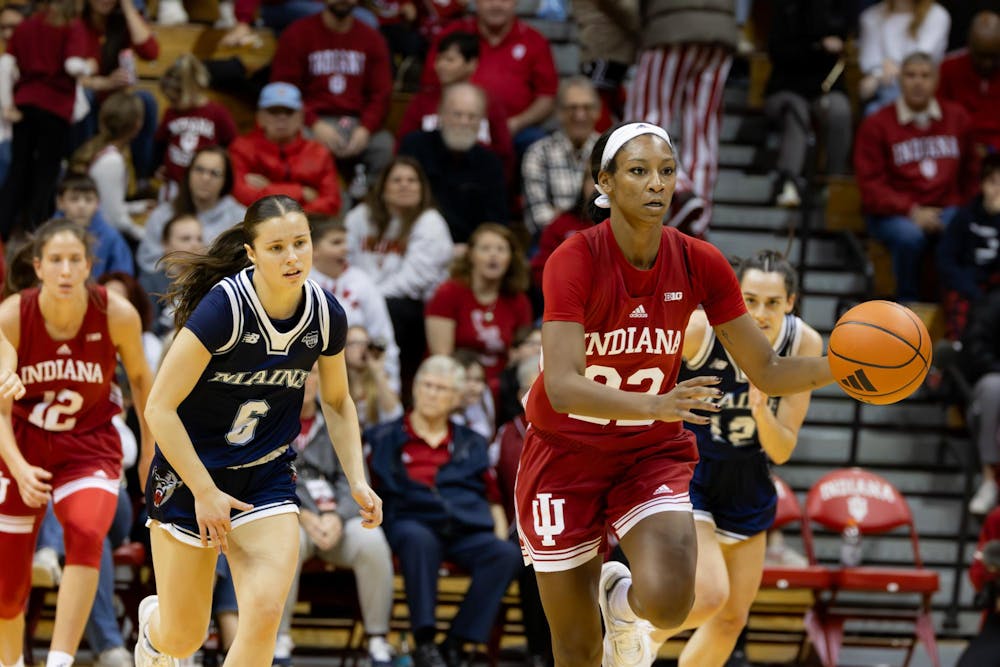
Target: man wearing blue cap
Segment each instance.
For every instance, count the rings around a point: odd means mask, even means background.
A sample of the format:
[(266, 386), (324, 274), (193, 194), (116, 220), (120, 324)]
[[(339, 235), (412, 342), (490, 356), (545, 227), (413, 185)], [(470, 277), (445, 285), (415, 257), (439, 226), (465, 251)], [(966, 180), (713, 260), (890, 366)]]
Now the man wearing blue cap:
[(289, 83), (275, 82), (264, 87), (259, 97), (256, 129), (236, 139), (229, 147), (234, 173), (233, 196), (246, 206), (266, 195), (284, 194), (298, 200), (306, 212), (334, 215), (340, 211), (341, 201), (336, 167), (326, 146), (302, 136), (303, 120), (303, 103), (301, 93), (297, 87)]

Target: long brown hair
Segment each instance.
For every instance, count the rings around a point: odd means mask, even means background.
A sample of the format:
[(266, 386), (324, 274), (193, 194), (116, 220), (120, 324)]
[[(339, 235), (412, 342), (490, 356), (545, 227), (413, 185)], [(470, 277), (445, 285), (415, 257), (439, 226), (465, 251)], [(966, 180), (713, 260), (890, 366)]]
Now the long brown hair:
[(471, 287), (471, 275), (472, 271), (471, 252), (480, 236), (486, 233), (492, 233), (504, 238), (510, 247), (511, 255), (510, 263), (502, 279), (500, 289), (501, 294), (508, 296), (524, 293), (529, 285), (529, 273), (526, 259), (518, 241), (508, 227), (495, 223), (483, 223), (476, 228), (471, 235), (468, 242), (468, 250), (454, 261), (451, 270), (451, 277)]
[(143, 111), (142, 102), (135, 93), (122, 90), (111, 94), (101, 105), (98, 118), (99, 126), (99, 133), (75, 151), (70, 160), (70, 172), (76, 174), (86, 174), (98, 153), (112, 143), (127, 137), (134, 132), (142, 119)]
[[(99, 72), (103, 74), (109, 73), (118, 67), (119, 52), (129, 47), (130, 41), (126, 20), (120, 4), (116, 3), (107, 17), (102, 32), (103, 41), (100, 55)], [(84, 21), (94, 28), (98, 30), (98, 21), (91, 0), (84, 0), (81, 16)]]
[(302, 208), (293, 198), (283, 195), (270, 195), (257, 200), (247, 209), (243, 220), (226, 230), (216, 238), (205, 255), (182, 252), (171, 252), (162, 259), (168, 273), (176, 268), (176, 276), (166, 294), (166, 302), (175, 304), (174, 319), (175, 328), (179, 330), (185, 323), (201, 300), (217, 282), (251, 265), (244, 245), (252, 245), (257, 235), (257, 227), (263, 222), (293, 212), (303, 213)]
[[(908, 32), (911, 37), (916, 38), (918, 32), (922, 25), (924, 20), (934, 4), (935, 0), (913, 0), (912, 19), (908, 27)], [(890, 14), (896, 11), (897, 0), (887, 0), (885, 7), (887, 13)]]
[(203, 96), (210, 83), (210, 76), (207, 69), (196, 56), (191, 53), (184, 53), (179, 56), (164, 73), (160, 82), (160, 88), (165, 91), (175, 84), (179, 92), (177, 104), (179, 108), (184, 109), (195, 107)]
[(392, 215), (384, 200), (384, 193), (387, 181), (392, 171), (398, 166), (404, 166), (412, 168), (416, 172), (421, 188), (421, 196), (419, 202), (414, 210), (403, 212), (400, 217), (401, 225), (400, 237), (397, 241), (400, 248), (405, 249), (410, 232), (417, 218), (425, 211), (434, 207), (433, 199), (429, 182), (426, 175), (419, 162), (409, 156), (395, 156), (378, 176), (375, 186), (370, 191), (366, 199), (369, 210), (369, 215), (377, 230), (377, 240), (382, 241), (392, 219)]
[(87, 259), (93, 262), (93, 239), (84, 227), (65, 218), (54, 218), (41, 225), (28, 238), (26, 242), (14, 251), (8, 264), (3, 296), (5, 297), (37, 285), (39, 281), (34, 266), (34, 260), (41, 260), (45, 245), (57, 234), (67, 231), (79, 239), (84, 246)]

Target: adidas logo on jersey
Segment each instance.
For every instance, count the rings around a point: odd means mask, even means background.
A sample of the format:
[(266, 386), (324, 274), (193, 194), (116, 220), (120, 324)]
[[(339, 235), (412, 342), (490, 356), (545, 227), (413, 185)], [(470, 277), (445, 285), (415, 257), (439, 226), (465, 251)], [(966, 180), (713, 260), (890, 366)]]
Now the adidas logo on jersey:
[(653, 496), (657, 495), (672, 494), (673, 492), (671, 488), (665, 484), (661, 484), (654, 492)]
[(649, 316), (644, 308), (641, 304), (635, 308), (631, 313), (629, 318), (646, 318)]
[(72, 354), (72, 351), (68, 344), (64, 344), (60, 346), (57, 350), (57, 354), (64, 355), (68, 355)]
[(256, 333), (250, 332), (246, 332), (242, 338), (242, 342), (252, 344), (256, 343), (260, 339), (260, 335)]
[(861, 367), (852, 374), (843, 379), (840, 380), (841, 384), (851, 387), (856, 390), (862, 390), (870, 392), (876, 391), (876, 389)]

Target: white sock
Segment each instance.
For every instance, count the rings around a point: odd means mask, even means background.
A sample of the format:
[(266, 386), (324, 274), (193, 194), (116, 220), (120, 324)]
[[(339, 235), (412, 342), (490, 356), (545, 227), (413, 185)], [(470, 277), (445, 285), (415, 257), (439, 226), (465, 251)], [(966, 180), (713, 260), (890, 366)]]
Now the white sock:
[(63, 652), (55, 651), (50, 651), (48, 654), (45, 667), (72, 667), (74, 660), (74, 656)]
[(628, 601), (628, 592), (631, 587), (631, 579), (621, 579), (614, 587), (609, 595), (609, 605), (611, 613), (618, 619), (625, 622), (634, 622), (639, 619), (632, 609)]

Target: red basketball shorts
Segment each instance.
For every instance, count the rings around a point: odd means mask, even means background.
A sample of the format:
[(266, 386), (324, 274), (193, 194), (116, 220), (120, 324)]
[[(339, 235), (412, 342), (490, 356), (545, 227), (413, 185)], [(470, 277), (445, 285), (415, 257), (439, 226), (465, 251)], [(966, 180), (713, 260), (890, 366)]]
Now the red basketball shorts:
[(609, 529), (620, 539), (642, 519), (657, 513), (671, 511), (693, 511), (687, 491), (699, 456), (692, 433), (684, 431), (676, 438), (658, 445), (632, 450), (601, 448), (542, 434), (530, 427), (526, 434), (515, 486), (517, 521), (525, 563), (534, 565), (537, 572), (567, 571), (588, 562), (599, 553)]

